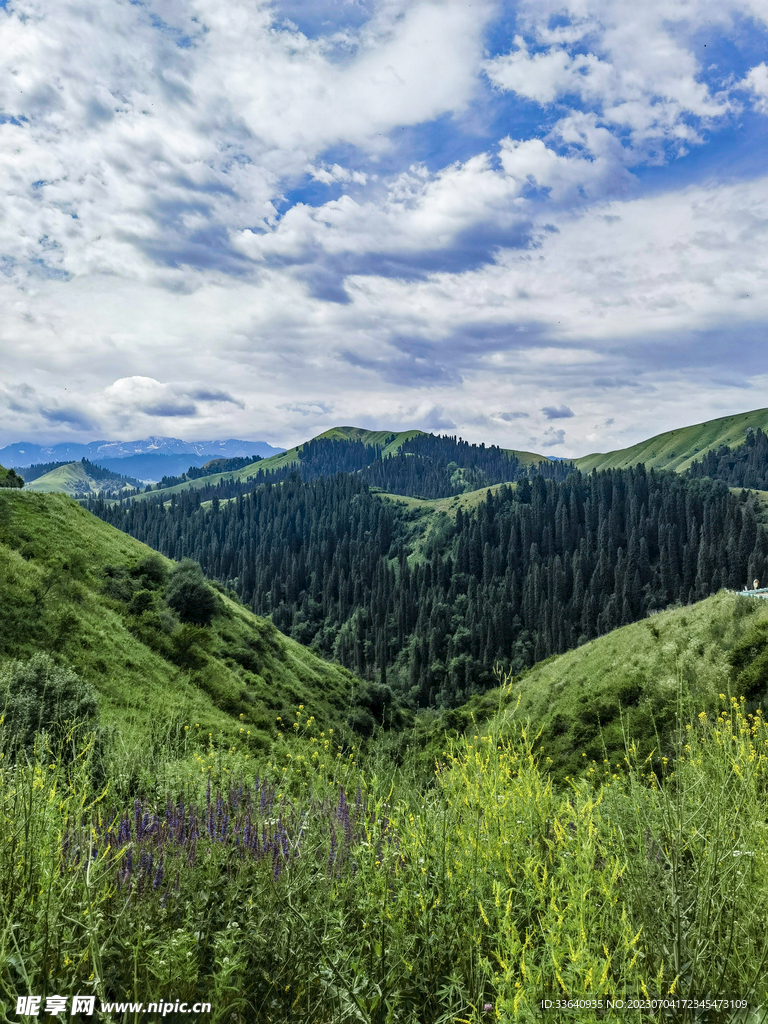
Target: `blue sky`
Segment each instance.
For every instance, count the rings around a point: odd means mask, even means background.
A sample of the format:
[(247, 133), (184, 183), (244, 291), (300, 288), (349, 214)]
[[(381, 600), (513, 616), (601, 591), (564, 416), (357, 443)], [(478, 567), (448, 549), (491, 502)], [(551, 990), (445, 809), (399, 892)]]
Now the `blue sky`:
[(768, 8), (758, 0), (529, 0), (513, 3), (442, 0), (227, 0), (109, 0), (85, 8), (78, 0), (0, 2), (0, 158), (3, 186), (0, 196), (0, 443), (168, 434), (188, 438), (243, 436), (287, 446), (339, 423), (394, 429), (414, 426), (563, 457), (619, 447), (677, 425), (765, 405), (768, 250)]

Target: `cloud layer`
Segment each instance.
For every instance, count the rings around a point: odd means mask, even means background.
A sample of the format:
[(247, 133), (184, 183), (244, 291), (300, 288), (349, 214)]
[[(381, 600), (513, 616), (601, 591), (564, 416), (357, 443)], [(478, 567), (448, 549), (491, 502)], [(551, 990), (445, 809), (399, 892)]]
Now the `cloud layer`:
[(161, 433), (260, 437), (287, 445), (337, 423), (444, 430), (517, 448), (552, 448), (561, 455), (624, 444), (665, 427), (759, 405), (767, 308), (768, 181), (751, 170), (768, 114), (768, 12), (753, 1), (520, 0), (516, 5), (438, 0), (385, 0), (311, 4), (197, 0), (120, 2), (9, 0), (0, 10), (0, 168), (5, 186), (0, 197), (0, 442)]

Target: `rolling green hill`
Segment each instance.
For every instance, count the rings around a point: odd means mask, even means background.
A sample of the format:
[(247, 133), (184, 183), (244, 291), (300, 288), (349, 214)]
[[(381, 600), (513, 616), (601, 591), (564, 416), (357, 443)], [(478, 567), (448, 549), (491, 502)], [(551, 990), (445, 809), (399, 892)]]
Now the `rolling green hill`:
[(675, 470), (681, 472), (687, 469), (693, 461), (709, 450), (725, 445), (732, 447), (740, 445), (745, 439), (748, 428), (768, 430), (768, 407), (717, 419), (662, 433), (630, 447), (606, 453), (595, 453), (573, 460), (578, 469), (586, 473), (596, 470), (623, 468), (642, 463), (648, 468)]
[[(223, 480), (246, 481), (253, 478), (260, 472), (269, 473), (299, 463), (299, 455), (304, 443), (275, 456), (265, 459), (236, 471), (210, 475), (168, 487), (148, 492), (153, 497), (177, 494), (187, 490), (209, 486), (214, 487)], [(389, 431), (372, 431), (352, 426), (340, 426), (328, 430), (310, 440), (331, 440), (360, 441), (367, 446), (382, 445), (384, 457), (397, 452), (404, 442), (425, 432), (417, 430), (403, 431), (397, 433)], [(541, 461), (549, 461), (546, 457), (531, 452), (508, 449), (502, 449), (525, 465), (534, 465)]]
[[(486, 692), (458, 708), (420, 717), (415, 735), (425, 747), (430, 761), (441, 755), (446, 736), (498, 727), (504, 717), (530, 722), (529, 735), (541, 734), (536, 746), (557, 780), (580, 775), (585, 761), (602, 766), (606, 756), (613, 769), (624, 763), (626, 734), (641, 744), (643, 757), (655, 751), (656, 760), (668, 753), (678, 707), (686, 720), (703, 711), (714, 717), (725, 706), (718, 695), (736, 696), (728, 659), (729, 652), (747, 630), (768, 626), (768, 602), (724, 590), (693, 605), (669, 609), (620, 628), (561, 655), (551, 657), (523, 673), (507, 687)], [(750, 710), (768, 711), (765, 689), (759, 701), (753, 701)]]
[[(158, 725), (177, 719), (223, 738), (247, 740), (254, 750), (267, 748), (276, 730), (276, 716), (290, 717), (299, 703), (311, 706), (318, 722), (348, 733), (345, 724), (360, 695), (365, 703), (365, 686), (347, 670), (328, 663), (278, 632), (270, 623), (255, 616), (218, 588), (218, 611), (209, 629), (184, 627), (165, 604), (161, 589), (150, 588), (137, 565), (153, 551), (96, 518), (67, 496), (4, 489), (0, 491), (0, 672), (9, 660), (45, 651), (64, 661), (99, 692), (101, 723), (120, 727), (122, 737), (146, 735)], [(160, 559), (170, 569), (174, 563)]]
[(54, 493), (58, 492), (70, 495), (85, 493), (96, 493), (104, 487), (88, 476), (80, 462), (74, 462), (55, 469), (32, 481), (26, 485), (26, 490), (44, 493)]

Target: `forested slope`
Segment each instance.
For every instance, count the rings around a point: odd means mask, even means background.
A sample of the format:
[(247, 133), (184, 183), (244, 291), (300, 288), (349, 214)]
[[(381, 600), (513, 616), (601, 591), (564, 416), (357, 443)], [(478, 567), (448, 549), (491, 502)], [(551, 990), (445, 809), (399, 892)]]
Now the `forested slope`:
[(0, 465), (0, 487), (5, 488), (19, 488), (23, 486), (24, 481), (22, 477), (16, 473), (14, 469), (9, 470)]
[(414, 430), (397, 433), (375, 432), (352, 427), (338, 427), (281, 454), (232, 472), (210, 474), (204, 479), (195, 479), (197, 474), (190, 473), (188, 480), (176, 482), (166, 481), (165, 485), (154, 489), (151, 496), (167, 498), (193, 488), (218, 489), (219, 498), (247, 492), (256, 484), (284, 479), (296, 471), (306, 480), (339, 472), (362, 472), (366, 481), (394, 492), (429, 497), (443, 497), (498, 482), (515, 480), (535, 466), (548, 475), (565, 475), (567, 464), (548, 460), (532, 453), (470, 443), (456, 437), (438, 436)]

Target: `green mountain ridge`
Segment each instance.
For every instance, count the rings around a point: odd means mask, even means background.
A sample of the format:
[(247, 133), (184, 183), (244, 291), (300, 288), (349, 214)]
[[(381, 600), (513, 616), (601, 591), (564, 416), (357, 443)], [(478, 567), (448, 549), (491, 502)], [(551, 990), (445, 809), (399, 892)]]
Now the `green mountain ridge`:
[[(643, 463), (649, 468), (685, 471), (693, 461), (708, 451), (723, 446), (734, 447), (744, 442), (749, 428), (768, 430), (768, 408), (763, 408), (679, 428), (656, 435), (628, 447), (604, 453), (593, 453), (571, 460), (583, 474), (596, 470), (624, 468)], [(405, 441), (425, 433), (417, 429), (397, 432), (381, 430), (375, 431), (349, 425), (332, 428), (284, 452), (238, 470), (216, 473), (150, 492), (153, 496), (178, 494), (185, 490), (216, 485), (222, 481), (248, 481), (261, 472), (268, 473), (299, 463), (299, 453), (305, 445), (317, 440), (345, 440), (360, 441), (367, 446), (382, 445), (384, 457), (396, 453)], [(51, 472), (27, 485), (27, 489), (44, 492), (83, 493), (96, 493), (102, 488), (78, 468), (78, 462)], [(535, 465), (541, 461), (550, 461), (546, 456), (525, 450), (502, 448), (508, 454), (513, 455), (524, 465)], [(0, 480), (9, 472), (0, 468)]]
[(719, 418), (665, 432), (626, 448), (606, 453), (593, 453), (574, 460), (576, 467), (585, 474), (594, 470), (619, 469), (642, 463), (648, 468), (674, 470), (682, 473), (698, 458), (708, 451), (724, 445), (731, 447), (737, 446), (744, 442), (749, 428), (768, 430), (768, 407)]
[[(743, 443), (749, 428), (768, 430), (768, 408), (762, 408), (679, 428), (659, 434), (628, 447), (605, 453), (592, 453), (572, 460), (577, 469), (587, 474), (594, 470), (627, 468), (643, 462), (648, 468), (684, 471), (706, 452), (724, 445), (733, 447)], [(191, 487), (214, 486), (222, 480), (244, 481), (252, 478), (259, 472), (270, 472), (299, 463), (299, 452), (307, 441), (287, 451), (235, 472), (216, 474), (151, 493), (171, 496)], [(326, 431), (311, 440), (358, 440), (367, 445), (384, 445), (384, 455), (393, 454), (408, 440), (425, 432), (415, 430), (398, 432), (372, 431), (352, 426), (339, 426)], [(513, 455), (525, 465), (535, 465), (541, 461), (551, 461), (544, 455), (524, 450), (504, 448), (507, 453)]]
[[(299, 454), (304, 446), (318, 440), (360, 441), (367, 446), (381, 445), (384, 457), (395, 454), (407, 440), (426, 433), (417, 429), (399, 432), (387, 431), (373, 431), (353, 426), (338, 426), (330, 429), (278, 455), (273, 456), (239, 470), (210, 475), (146, 493), (153, 497), (177, 494), (187, 490), (209, 486), (214, 487), (222, 481), (246, 481), (254, 478), (260, 473), (273, 472), (300, 463)], [(501, 449), (510, 455), (514, 455), (523, 465), (534, 465), (541, 461), (549, 461), (545, 456), (523, 450)]]

